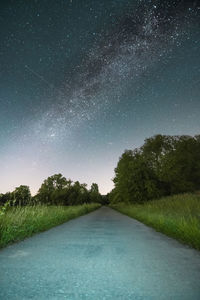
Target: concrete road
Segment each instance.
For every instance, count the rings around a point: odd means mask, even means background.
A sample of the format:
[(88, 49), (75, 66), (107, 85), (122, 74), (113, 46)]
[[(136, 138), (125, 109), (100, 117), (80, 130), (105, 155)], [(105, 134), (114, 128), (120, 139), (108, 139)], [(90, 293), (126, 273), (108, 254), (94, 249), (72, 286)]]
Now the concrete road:
[(116, 300), (135, 299), (168, 299), (186, 299), (191, 300), (200, 299), (200, 253), (169, 238), (138, 222), (107, 207), (103, 207), (98, 210), (87, 215), (78, 218), (21, 242), (8, 247), (0, 251), (0, 299), (13, 299), (17, 300), (30, 299), (46, 300), (53, 299), (87, 299), (96, 300), (111, 299)]

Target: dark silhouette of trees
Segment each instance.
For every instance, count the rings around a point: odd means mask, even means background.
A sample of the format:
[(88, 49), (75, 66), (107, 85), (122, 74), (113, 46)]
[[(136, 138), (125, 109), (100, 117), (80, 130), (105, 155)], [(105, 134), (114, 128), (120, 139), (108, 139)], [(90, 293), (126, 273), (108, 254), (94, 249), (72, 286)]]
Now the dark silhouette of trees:
[(10, 203), (10, 206), (24, 206), (30, 204), (32, 200), (30, 190), (28, 186), (24, 185), (20, 185), (19, 187), (16, 187), (14, 191), (3, 194), (0, 195), (0, 205), (3, 205), (8, 202)]
[(82, 184), (78, 181), (73, 183), (69, 178), (68, 180), (60, 174), (56, 174), (52, 176), (45, 179), (40, 188), (36, 196), (35, 195), (36, 202), (43, 204), (54, 205), (79, 205), (84, 203), (99, 202), (101, 201), (101, 196), (98, 191), (98, 184), (93, 184), (89, 192), (86, 184)]
[(9, 202), (9, 206), (35, 205), (39, 204), (52, 205), (80, 205), (86, 203), (98, 202), (101, 203), (102, 201), (102, 197), (99, 192), (98, 185), (95, 183), (93, 183), (90, 190), (87, 189), (87, 184), (83, 183), (82, 185), (79, 181), (73, 183), (71, 179), (67, 179), (61, 174), (56, 174), (51, 176), (44, 180), (38, 192), (35, 196), (31, 197), (30, 190), (28, 186), (20, 185), (22, 186), (16, 188), (12, 193), (0, 194), (0, 206), (5, 204)]
[(115, 170), (115, 178), (113, 179), (115, 186), (113, 190), (109, 195), (110, 201), (115, 202), (141, 202), (167, 195), (186, 192), (191, 192), (200, 189), (200, 136), (190, 137), (192, 136), (176, 136), (156, 135), (156, 136), (146, 139), (144, 144), (141, 148), (133, 150), (126, 150), (122, 155)]
[(0, 205), (3, 205), (9, 201), (10, 205), (31, 205), (35, 204), (58, 205), (77, 205), (85, 203), (98, 202), (105, 205), (111, 202), (142, 202), (168, 195), (187, 192), (192, 192), (200, 189), (200, 134), (193, 137), (184, 135), (178, 136), (156, 135), (145, 140), (144, 145), (138, 149), (125, 151), (120, 158), (116, 168), (115, 167), (114, 188), (108, 195), (101, 196), (97, 183), (92, 183), (91, 187), (88, 191), (86, 184), (82, 184), (78, 181), (74, 182), (70, 179), (66, 179), (62, 174), (56, 174), (45, 179), (36, 195), (32, 198), (28, 186), (22, 185), (16, 188), (12, 193), (0, 194)]
[(59, 194), (62, 194), (62, 190), (71, 185), (71, 180), (67, 181), (65, 177), (62, 176), (62, 174), (56, 174), (52, 176), (51, 176), (44, 180), (39, 190), (36, 198), (37, 198), (40, 203), (52, 204), (57, 204), (57, 199)]
[(9, 201), (13, 200), (13, 194), (10, 192), (8, 192), (4, 194), (0, 194), (0, 206), (3, 205)]
[(21, 185), (15, 189), (13, 193), (13, 204), (16, 205), (22, 206), (27, 205), (31, 203), (31, 195), (29, 187), (25, 185)]
[(92, 202), (101, 202), (101, 196), (99, 192), (98, 184), (94, 183), (92, 183), (90, 191), (89, 190), (90, 200)]

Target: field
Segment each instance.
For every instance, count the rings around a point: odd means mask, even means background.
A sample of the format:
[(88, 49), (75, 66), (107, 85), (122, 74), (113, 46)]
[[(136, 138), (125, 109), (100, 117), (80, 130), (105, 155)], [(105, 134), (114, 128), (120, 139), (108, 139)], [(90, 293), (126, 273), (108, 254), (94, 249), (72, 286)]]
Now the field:
[(187, 244), (194, 248), (200, 250), (200, 194), (183, 194), (162, 198), (162, 199), (150, 201), (143, 204), (126, 204), (122, 203), (116, 204), (110, 206), (120, 212), (138, 220), (154, 228), (158, 231), (163, 233), (176, 239), (183, 243)]
[(100, 207), (100, 204), (87, 204), (76, 206), (29, 206), (8, 208), (8, 210), (4, 213), (0, 215), (0, 248), (5, 246), (13, 242), (19, 241), (31, 236), (36, 233), (41, 232), (63, 223), (69, 220), (85, 214), (90, 212)]

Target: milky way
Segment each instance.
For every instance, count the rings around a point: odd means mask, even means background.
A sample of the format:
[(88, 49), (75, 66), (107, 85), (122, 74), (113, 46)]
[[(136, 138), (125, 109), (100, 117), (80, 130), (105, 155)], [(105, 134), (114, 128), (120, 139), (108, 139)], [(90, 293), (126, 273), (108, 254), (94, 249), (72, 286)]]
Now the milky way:
[[(137, 82), (143, 74), (147, 73), (152, 64), (157, 63), (170, 51), (173, 45), (180, 46), (182, 39), (189, 38), (188, 30), (192, 23), (196, 20), (198, 13), (198, 7), (195, 2), (184, 4), (184, 1), (177, 1), (169, 3), (168, 1), (154, 1), (154, 4), (143, 1), (137, 8), (130, 6), (130, 10), (122, 16), (118, 17), (114, 28), (107, 32), (102, 32), (87, 55), (82, 61), (80, 65), (75, 66), (75, 77), (72, 82), (67, 82), (65, 87), (56, 94), (56, 103), (47, 110), (33, 126), (37, 137), (41, 138), (42, 142), (51, 142), (57, 139), (69, 138), (72, 133), (73, 128), (76, 128), (84, 122), (94, 120), (96, 112), (106, 113), (113, 104), (112, 98), (115, 101), (123, 101), (120, 96), (125, 85), (123, 81), (132, 80), (133, 84), (140, 86)], [(92, 127), (92, 121), (87, 125)], [(114, 97), (110, 97), (111, 93)]]
[[(181, 69), (178, 75), (169, 72), (174, 58), (184, 60), (184, 54), (188, 58), (189, 45), (193, 44), (194, 55), (199, 41), (198, 31), (200, 10), (197, 1), (180, 1), (118, 1), (104, 2), (86, 1), (82, 5), (75, 1), (69, 3), (56, 1), (44, 4), (35, 3), (26, 18), (27, 7), (18, 7), (11, 3), (3, 6), (2, 21), (8, 12), (11, 21), (14, 16), (22, 13), (21, 9), (25, 9), (25, 18), (17, 22), (18, 32), (11, 33), (8, 25), (8, 31), (3, 40), (6, 50), (2, 54), (2, 64), (10, 77), (10, 86), (6, 82), (2, 88), (4, 92), (1, 98), (4, 121), (1, 132), (3, 139), (2, 167), (5, 175), (2, 191), (19, 183), (17, 179), (25, 181), (35, 192), (41, 180), (51, 172), (67, 172), (66, 176), (82, 180), (87, 182), (98, 181), (103, 192), (108, 191), (111, 187), (111, 176), (118, 157), (127, 146), (136, 146), (149, 134), (161, 133), (167, 126), (168, 134), (193, 133), (199, 129), (197, 121), (191, 128), (184, 127), (185, 114), (194, 120), (199, 96), (196, 92), (198, 65), (195, 61), (189, 62), (182, 67), (196, 70), (192, 79), (187, 80)], [(184, 99), (186, 93), (180, 91), (170, 81), (179, 83), (184, 79), (182, 90), (189, 84), (194, 86), (186, 100), (180, 99), (182, 94)], [(11, 56), (7, 56), (7, 62), (5, 66), (3, 54), (15, 40), (14, 64), (10, 64)], [(13, 81), (15, 85), (13, 96), (9, 96)], [(86, 28), (79, 26), (82, 17)], [(135, 142), (133, 142), (133, 133), (131, 126), (135, 129)], [(189, 101), (192, 105), (191, 113), (187, 107)], [(14, 36), (20, 36), (20, 30), (24, 32), (24, 38)], [(87, 23), (87, 18), (92, 22), (93, 26)], [(174, 110), (167, 111), (171, 104)], [(18, 83), (22, 91), (20, 97)], [(104, 169), (102, 161), (106, 157)], [(37, 25), (36, 18), (42, 22)], [(161, 115), (164, 120), (158, 120)], [(99, 157), (93, 157), (98, 152)], [(60, 15), (55, 14), (58, 9)], [(11, 123), (7, 121), (11, 116)], [(65, 25), (59, 24), (66, 21)], [(52, 29), (52, 35), (48, 34)], [(8, 183), (10, 177), (12, 182)]]

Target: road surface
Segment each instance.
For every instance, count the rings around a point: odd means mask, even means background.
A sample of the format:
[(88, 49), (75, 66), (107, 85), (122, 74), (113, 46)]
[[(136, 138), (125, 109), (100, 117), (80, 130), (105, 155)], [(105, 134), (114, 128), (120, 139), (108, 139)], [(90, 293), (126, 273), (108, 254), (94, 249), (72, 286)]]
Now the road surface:
[(116, 300), (167, 299), (195, 300), (200, 298), (200, 253), (169, 238), (159, 233), (137, 221), (119, 213), (107, 207), (102, 207), (96, 211), (68, 222), (45, 232), (34, 236), (16, 244), (10, 246), (0, 251), (0, 299), (6, 300), (13, 299), (17, 300), (30, 299), (44, 300), (55, 299), (64, 299), (73, 300), (80, 299), (103, 300), (111, 299)]

